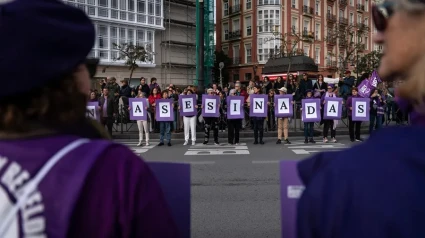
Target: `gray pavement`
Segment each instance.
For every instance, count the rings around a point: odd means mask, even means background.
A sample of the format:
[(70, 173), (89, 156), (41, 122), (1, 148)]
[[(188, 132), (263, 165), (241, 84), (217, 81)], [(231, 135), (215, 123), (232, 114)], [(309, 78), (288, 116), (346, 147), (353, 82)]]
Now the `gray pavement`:
[[(192, 168), (192, 237), (197, 238), (239, 238), (281, 237), (280, 220), (279, 170), (278, 165), (279, 160), (292, 159), (300, 160), (320, 151), (335, 151), (344, 149), (356, 144), (349, 141), (348, 136), (340, 136), (338, 143), (329, 143), (325, 144), (320, 141), (320, 137), (316, 137), (317, 144), (304, 144), (302, 137), (292, 138), (290, 145), (276, 145), (276, 138), (265, 138), (265, 145), (254, 145), (252, 139), (242, 139), (240, 146), (234, 146), (223, 143), (218, 146), (212, 144), (206, 145), (198, 144), (194, 146), (183, 146), (183, 140), (173, 140), (171, 148), (167, 146), (157, 147), (158, 140), (151, 141), (151, 146), (145, 147), (136, 147), (137, 140), (115, 140), (127, 145), (147, 161), (165, 161), (181, 163), (190, 163)], [(228, 142), (222, 138), (220, 142)]]

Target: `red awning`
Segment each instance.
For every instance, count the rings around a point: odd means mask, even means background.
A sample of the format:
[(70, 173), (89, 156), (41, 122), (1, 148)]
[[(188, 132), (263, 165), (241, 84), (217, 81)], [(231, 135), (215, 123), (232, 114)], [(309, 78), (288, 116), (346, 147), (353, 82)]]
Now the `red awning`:
[[(285, 81), (286, 79), (287, 74), (285, 73), (283, 74), (278, 74), (262, 75), (263, 80), (266, 77), (268, 77), (270, 81), (273, 81), (277, 79), (278, 76), (279, 78), (279, 76), (283, 78)], [(292, 73), (289, 73), (293, 75), (298, 75), (298, 73), (296, 72)]]

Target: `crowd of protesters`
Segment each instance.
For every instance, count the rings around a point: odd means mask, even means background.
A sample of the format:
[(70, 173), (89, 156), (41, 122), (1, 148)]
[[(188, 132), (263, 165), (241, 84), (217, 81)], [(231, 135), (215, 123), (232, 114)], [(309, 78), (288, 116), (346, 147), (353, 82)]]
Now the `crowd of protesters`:
[[(214, 144), (219, 144), (218, 133), (228, 131), (228, 144), (239, 144), (239, 132), (249, 126), (254, 130), (254, 144), (264, 144), (263, 137), (264, 131), (278, 131), (278, 136), (276, 144), (290, 144), (288, 136), (289, 124), (292, 118), (276, 118), (274, 110), (274, 94), (292, 94), (294, 107), (301, 112), (301, 100), (305, 98), (320, 98), (323, 105), (327, 97), (342, 97), (344, 105), (342, 118), (348, 118), (350, 141), (362, 141), (360, 134), (361, 122), (352, 121), (351, 102), (353, 97), (358, 97), (358, 91), (357, 87), (364, 80), (369, 78), (369, 74), (363, 74), (358, 80), (352, 76), (350, 70), (340, 77), (338, 84), (329, 84), (324, 81), (323, 75), (309, 75), (305, 73), (299, 76), (290, 74), (287, 82), (282, 76), (272, 81), (267, 77), (250, 80), (247, 85), (239, 81), (233, 82), (222, 88), (215, 83), (210, 85), (206, 88), (205, 94), (220, 96), (220, 118), (203, 118), (199, 115), (191, 117), (181, 116), (177, 113), (179, 109), (178, 102), (179, 95), (194, 94), (198, 95), (197, 87), (192, 85), (179, 88), (172, 84), (161, 90), (156, 78), (147, 79), (142, 77), (139, 85), (131, 88), (127, 80), (121, 80), (121, 86), (117, 83), (115, 78), (111, 77), (100, 81), (101, 93), (96, 90), (91, 91), (91, 101), (98, 101), (102, 112), (101, 119), (102, 124), (107, 127), (110, 134), (112, 134), (113, 122), (129, 123), (129, 114), (128, 99), (135, 97), (147, 98), (149, 103), (148, 112), (148, 120), (137, 122), (139, 133), (139, 146), (143, 146), (143, 138), (145, 138), (145, 145), (149, 145), (149, 133), (160, 133), (160, 145), (166, 145), (171, 146), (171, 132), (184, 132), (185, 136), (184, 146), (188, 144), (191, 138), (192, 145), (196, 145), (196, 129), (198, 122), (202, 123), (205, 134), (203, 143), (208, 145), (211, 129), (213, 133)], [(369, 133), (380, 129), (386, 120), (395, 120), (399, 123), (405, 119), (405, 115), (400, 115), (397, 111), (397, 106), (394, 102), (393, 91), (381, 83), (371, 94)], [(257, 117), (249, 117), (249, 98), (250, 94), (265, 94), (269, 95), (267, 117), (263, 118)], [(245, 119), (226, 119), (226, 98), (230, 96), (245, 96)], [(156, 99), (174, 99), (174, 122), (156, 122), (155, 117), (155, 105)], [(338, 120), (323, 120), (319, 123), (323, 126), (323, 143), (336, 142), (336, 131)], [(314, 123), (304, 123), (305, 143), (316, 143), (313, 137)], [(323, 119), (323, 106), (321, 111)], [(199, 104), (198, 110), (202, 109)], [(327, 136), (330, 130), (330, 137)]]

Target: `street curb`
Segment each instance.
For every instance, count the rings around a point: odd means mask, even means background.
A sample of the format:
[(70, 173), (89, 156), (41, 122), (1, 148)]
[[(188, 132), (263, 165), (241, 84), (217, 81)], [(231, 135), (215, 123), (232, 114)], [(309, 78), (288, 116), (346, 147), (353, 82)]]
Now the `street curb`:
[[(138, 133), (134, 132), (127, 132), (122, 134), (116, 133), (112, 135), (113, 139), (122, 140), (132, 139), (138, 140)], [(304, 132), (299, 130), (295, 131), (289, 130), (289, 138), (294, 137), (304, 137)], [(247, 131), (240, 131), (240, 138), (253, 138), (254, 134), (252, 130)], [(270, 132), (265, 132), (264, 135), (265, 138), (277, 138), (277, 131), (272, 131)], [(178, 132), (180, 133), (171, 133), (171, 139), (184, 139), (184, 133)], [(349, 136), (349, 131), (347, 130), (336, 131), (337, 136)], [(160, 135), (159, 133), (150, 133), (150, 139), (159, 139)], [(322, 135), (322, 130), (314, 129), (314, 136), (317, 137)], [(227, 132), (219, 132), (219, 138), (227, 138), (228, 134)], [(196, 133), (197, 138), (204, 138), (204, 133)], [(368, 129), (362, 129), (361, 132), (362, 135), (368, 134)], [(213, 134), (211, 131), (210, 138), (212, 138)]]

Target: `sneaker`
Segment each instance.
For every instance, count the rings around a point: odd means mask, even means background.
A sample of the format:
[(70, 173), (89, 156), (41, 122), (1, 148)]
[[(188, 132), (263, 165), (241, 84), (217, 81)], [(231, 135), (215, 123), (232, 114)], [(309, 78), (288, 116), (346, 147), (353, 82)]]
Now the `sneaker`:
[(283, 140), (285, 141), (285, 144), (291, 144), (291, 142), (287, 139)]
[(235, 143), (235, 145), (239, 146), (241, 144), (239, 143)]
[(167, 146), (168, 144), (168, 146), (172, 146), (171, 143), (172, 142), (168, 142)]
[(140, 142), (136, 145), (138, 146), (142, 146), (142, 142)]
[(263, 145), (265, 144), (264, 141), (260, 141), (260, 144)]
[(307, 144), (308, 143), (308, 139), (306, 137), (304, 143)]
[(355, 140), (354, 139), (350, 139), (351, 142), (355, 142)]
[(312, 138), (310, 138), (309, 142), (314, 144), (315, 143), (316, 143), (314, 139)]
[(328, 141), (327, 137), (324, 137), (323, 139), (323, 143), (327, 143)]
[(203, 144), (206, 145), (208, 144), (208, 141), (204, 141)]
[(185, 146), (188, 145), (188, 141), (185, 141), (183, 145)]
[(196, 145), (196, 142), (194, 141), (192, 141), (192, 146)]
[(221, 145), (217, 142), (215, 142), (214, 145)]
[(276, 143), (277, 144), (281, 144), (281, 139), (278, 139)]
[(165, 143), (161, 142), (157, 145), (159, 146), (163, 146), (164, 144)]
[(332, 138), (332, 142), (335, 143), (337, 142), (336, 138)]
[(146, 142), (146, 146), (149, 146), (151, 144), (148, 142)]
[(362, 142), (364, 140), (360, 138), (356, 139), (355, 140), (355, 141), (360, 142)]
[(258, 144), (258, 141), (256, 141), (252, 144)]

